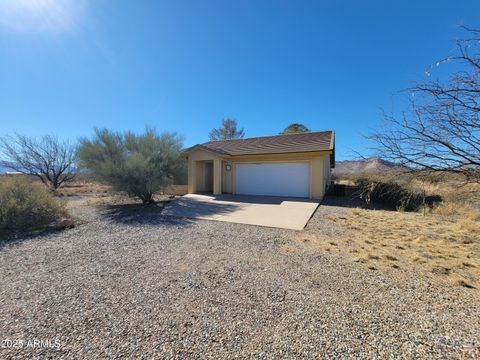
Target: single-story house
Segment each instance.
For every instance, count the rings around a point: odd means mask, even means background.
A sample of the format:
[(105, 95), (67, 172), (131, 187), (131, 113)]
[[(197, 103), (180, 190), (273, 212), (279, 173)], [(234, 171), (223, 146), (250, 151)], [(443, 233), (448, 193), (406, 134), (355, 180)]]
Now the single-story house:
[(335, 163), (335, 148), (334, 131), (322, 131), (318, 132), (258, 137), (210, 142), (196, 145), (186, 150), (188, 162), (188, 193), (212, 193), (216, 195), (224, 193), (230, 194), (261, 195), (295, 197), (318, 199), (322, 198), (330, 185), (331, 171)]

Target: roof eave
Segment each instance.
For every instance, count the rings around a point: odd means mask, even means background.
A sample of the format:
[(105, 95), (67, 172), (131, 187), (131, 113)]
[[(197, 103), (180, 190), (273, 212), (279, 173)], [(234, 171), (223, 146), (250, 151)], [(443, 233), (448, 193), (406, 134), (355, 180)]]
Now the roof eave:
[(196, 150), (201, 150), (216, 154), (216, 155), (229, 156), (230, 156), (230, 154), (226, 152), (209, 148), (201, 144), (197, 144), (193, 146), (184, 150), (184, 153), (188, 154)]
[(276, 151), (268, 152), (252, 153), (232, 154), (231, 157), (251, 156), (256, 155), (271, 155), (292, 154), (313, 153), (323, 153), (327, 152), (328, 153), (332, 151), (331, 149), (321, 149), (317, 150), (313, 150), (293, 151), (288, 151), (274, 152)]

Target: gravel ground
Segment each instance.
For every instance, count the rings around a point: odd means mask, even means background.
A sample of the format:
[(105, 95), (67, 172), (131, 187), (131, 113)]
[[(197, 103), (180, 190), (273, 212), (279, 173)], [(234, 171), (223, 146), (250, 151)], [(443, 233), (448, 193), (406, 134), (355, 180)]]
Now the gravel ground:
[[(368, 270), (339, 256), (306, 249), (291, 252), (284, 249), (298, 232), (219, 222), (193, 221), (162, 217), (157, 208), (143, 209), (125, 205), (95, 213), (92, 206), (83, 206), (80, 215), (87, 223), (66, 231), (33, 236), (3, 245), (0, 251), (0, 268), (3, 282), (0, 292), (0, 334), (2, 342), (1, 358), (51, 357), (56, 358), (209, 358), (213, 359), (252, 358), (272, 359), (283, 358), (474, 358), (480, 356), (480, 300), (478, 291), (451, 286), (418, 276), (399, 279), (392, 274)], [(321, 206), (305, 230), (340, 234), (343, 230), (321, 218), (326, 212), (343, 211), (340, 207)], [(35, 345), (35, 340), (51, 341)]]

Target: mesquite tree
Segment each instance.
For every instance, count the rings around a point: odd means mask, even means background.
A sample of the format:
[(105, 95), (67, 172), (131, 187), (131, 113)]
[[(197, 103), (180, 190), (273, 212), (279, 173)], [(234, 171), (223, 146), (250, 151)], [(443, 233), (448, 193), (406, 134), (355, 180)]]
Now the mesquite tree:
[(469, 182), (480, 182), (480, 31), (467, 29), (471, 35), (468, 39), (458, 40), (456, 53), (438, 62), (434, 67), (443, 66), (449, 70), (449, 74), (446, 78), (427, 81), (419, 84), (410, 89), (409, 108), (400, 114), (384, 114), (386, 126), (370, 137), (378, 144), (377, 149), (382, 157), (413, 168), (433, 172), (453, 172), (463, 174)]
[(32, 138), (18, 134), (12, 136), (7, 136), (0, 138), (0, 149), (3, 159), (0, 163), (5, 168), (25, 174), (37, 177), (53, 192), (63, 184), (74, 179), (76, 175), (75, 163), (76, 159), (76, 147), (68, 141), (61, 141), (55, 136), (48, 135), (38, 139)]

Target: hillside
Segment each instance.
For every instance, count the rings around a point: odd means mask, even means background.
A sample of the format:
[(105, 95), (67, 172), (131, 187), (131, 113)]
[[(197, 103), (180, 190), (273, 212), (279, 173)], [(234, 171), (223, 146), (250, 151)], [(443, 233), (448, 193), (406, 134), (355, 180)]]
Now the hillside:
[(355, 160), (337, 161), (334, 169), (332, 173), (336, 175), (343, 174), (373, 173), (375, 173), (387, 171), (398, 170), (402, 168), (401, 166), (379, 158), (374, 157), (369, 159), (361, 160)]

